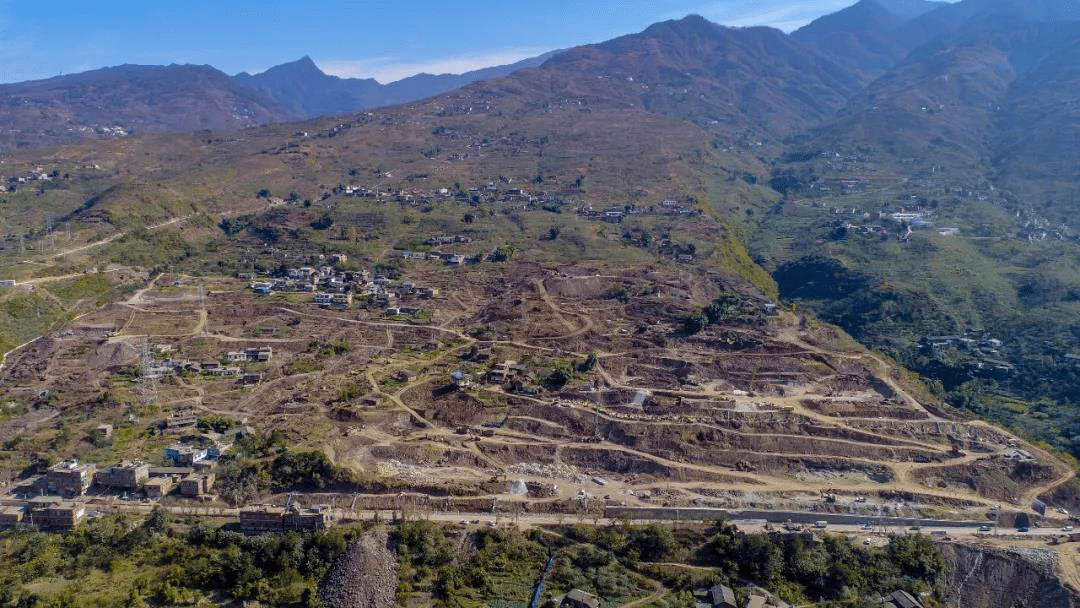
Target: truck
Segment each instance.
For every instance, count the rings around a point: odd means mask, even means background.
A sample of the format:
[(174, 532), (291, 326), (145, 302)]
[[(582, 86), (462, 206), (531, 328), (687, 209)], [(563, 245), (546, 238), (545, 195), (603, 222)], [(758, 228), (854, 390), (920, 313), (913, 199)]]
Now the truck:
[(828, 527), (828, 522), (824, 520), (819, 520), (814, 522), (814, 528), (820, 529), (824, 529)]

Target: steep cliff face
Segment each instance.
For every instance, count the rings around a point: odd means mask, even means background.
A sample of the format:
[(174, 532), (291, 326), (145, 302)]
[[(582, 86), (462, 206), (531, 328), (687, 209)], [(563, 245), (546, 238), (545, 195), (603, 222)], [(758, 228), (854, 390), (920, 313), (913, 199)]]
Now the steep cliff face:
[(945, 585), (948, 606), (952, 608), (1080, 608), (1080, 595), (1064, 586), (1054, 573), (1051, 553), (1029, 549), (1025, 554), (987, 550), (972, 546), (944, 543), (939, 546), (949, 566)]

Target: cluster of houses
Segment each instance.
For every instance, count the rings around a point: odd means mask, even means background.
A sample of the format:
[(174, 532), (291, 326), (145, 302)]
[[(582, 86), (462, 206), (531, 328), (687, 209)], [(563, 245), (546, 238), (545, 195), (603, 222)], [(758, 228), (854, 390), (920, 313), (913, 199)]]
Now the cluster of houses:
[[(420, 314), (420, 308), (401, 305), (402, 301), (409, 299), (429, 300), (439, 296), (439, 289), (403, 281), (397, 281), (379, 273), (373, 274), (366, 270), (351, 272), (341, 272), (330, 266), (323, 266), (318, 268), (306, 267), (288, 269), (285, 276), (273, 282), (254, 282), (249, 286), (258, 294), (270, 294), (276, 292), (313, 292), (313, 302), (323, 308), (347, 309), (353, 305), (354, 294), (370, 296), (374, 304), (383, 309), (388, 316), (408, 316)], [(459, 264), (464, 262), (464, 256), (450, 254), (447, 263)], [(342, 253), (330, 257), (334, 263), (344, 262), (346, 258)], [(428, 254), (418, 254), (427, 259)], [(242, 274), (240, 278), (251, 278)], [(407, 260), (410, 253), (406, 252)]]
[(39, 181), (51, 181), (57, 174), (55, 171), (51, 173), (47, 172), (41, 167), (36, 168), (19, 175), (6, 178), (0, 176), (0, 193), (11, 191), (12, 193), (17, 189), (19, 184), (24, 184)]
[[(371, 282), (372, 278), (370, 272), (366, 270), (347, 272), (339, 270), (332, 265), (323, 265), (316, 267), (307, 266), (287, 269), (285, 275), (273, 281), (263, 281), (255, 282), (250, 285), (251, 289), (259, 294), (268, 294), (276, 292), (293, 292), (310, 293), (321, 291), (336, 293), (344, 293), (351, 288), (361, 287)], [(336, 265), (347, 261), (347, 255), (338, 253), (330, 256), (331, 263)], [(254, 273), (238, 273), (239, 278), (246, 280), (254, 279)]]
[(473, 240), (471, 237), (464, 235), (441, 235), (437, 236), (432, 236), (424, 243), (431, 246), (437, 246), (461, 243), (469, 243)]
[(0, 506), (0, 529), (8, 529), (29, 526), (58, 531), (65, 531), (73, 529), (79, 525), (86, 517), (86, 507), (82, 502), (66, 500), (53, 496), (34, 497), (23, 506)]
[(512, 186), (513, 178), (502, 178), (499, 185), (494, 182), (463, 188), (452, 189), (444, 187), (440, 187), (433, 190), (401, 189), (383, 191), (356, 184), (339, 186), (333, 190), (335, 194), (352, 197), (391, 200), (404, 205), (418, 206), (438, 202), (452, 200), (462, 203), (476, 203), (480, 202), (534, 204), (563, 204), (562, 198), (555, 193), (544, 191), (528, 192), (521, 188)]
[(222, 447), (216, 443), (204, 448), (176, 445), (166, 449), (166, 456), (174, 466), (155, 467), (143, 461), (124, 461), (116, 465), (99, 469), (95, 463), (83, 463), (73, 459), (60, 462), (48, 468), (45, 474), (15, 492), (29, 497), (22, 506), (0, 506), (0, 529), (26, 525), (55, 530), (69, 530), (80, 524), (86, 516), (84, 497), (95, 486), (106, 492), (114, 492), (129, 495), (141, 494), (152, 500), (160, 499), (177, 489), (181, 496), (198, 499), (207, 499), (214, 482), (213, 462), (220, 455)]
[[(536, 384), (536, 378), (516, 361), (508, 360), (495, 364), (484, 374), (475, 380), (489, 384), (505, 386), (508, 391), (529, 396), (538, 394), (541, 390)], [(472, 386), (474, 377), (462, 370), (456, 370), (450, 373), (450, 384), (460, 389)], [(476, 362), (486, 362), (490, 359), (491, 353), (490, 349), (483, 348), (468, 352), (463, 358)]]
[(246, 349), (242, 351), (232, 351), (224, 353), (220, 359), (211, 359), (200, 361), (166, 358), (154, 364), (145, 370), (145, 377), (155, 378), (182, 373), (199, 373), (217, 377), (228, 377), (237, 378), (238, 383), (244, 385), (251, 385), (258, 384), (261, 380), (261, 374), (255, 373), (245, 373), (243, 369), (232, 364), (244, 362), (269, 362), (274, 354), (271, 346), (260, 346)]
[(620, 206), (611, 206), (596, 210), (592, 205), (582, 205), (577, 209), (577, 213), (585, 218), (613, 223), (621, 223), (625, 217), (631, 216), (654, 215), (696, 215), (700, 212), (689, 204), (670, 199), (661, 201), (660, 206), (652, 205), (645, 207), (638, 207), (634, 205)]
[[(170, 466), (156, 467), (141, 461), (124, 461), (116, 465), (99, 469), (95, 463), (84, 463), (73, 459), (60, 462), (48, 468), (45, 474), (16, 490), (16, 494), (28, 497), (24, 504), (0, 506), (0, 529), (28, 526), (61, 531), (75, 528), (86, 518), (85, 496), (95, 487), (104, 492), (133, 496), (140, 493), (150, 500), (160, 499), (176, 490), (180, 496), (202, 500), (208, 499), (215, 480), (213, 469), (222, 452), (230, 446), (212, 440), (207, 446), (176, 444), (165, 449), (165, 458)], [(294, 516), (288, 529), (313, 529), (308, 516), (304, 514), (298, 519)]]
[(461, 266), (471, 259), (474, 261), (479, 261), (480, 257), (471, 258), (465, 254), (434, 251), (427, 252), (407, 251), (403, 251), (401, 254), (402, 259), (409, 261), (430, 261), (441, 262), (447, 265), (454, 266)]
[(1003, 344), (1001, 340), (994, 338), (981, 336), (979, 332), (969, 332), (965, 335), (925, 336), (920, 339), (920, 348), (927, 354), (934, 357), (941, 349), (952, 348), (967, 352), (978, 359), (977, 366), (980, 370), (996, 374), (1008, 374), (1015, 371), (1015, 366), (998, 358), (1001, 354), (1000, 350)]

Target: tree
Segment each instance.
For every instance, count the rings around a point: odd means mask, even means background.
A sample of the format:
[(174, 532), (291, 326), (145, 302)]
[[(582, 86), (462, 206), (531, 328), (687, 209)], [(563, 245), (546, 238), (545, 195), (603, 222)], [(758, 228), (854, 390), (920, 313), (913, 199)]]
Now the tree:
[(553, 241), (557, 239), (561, 231), (560, 227), (554, 226), (549, 229), (548, 234), (549, 240)]
[(707, 319), (704, 315), (698, 314), (685, 317), (683, 321), (683, 330), (688, 335), (694, 335), (702, 331), (707, 325)]
[(164, 532), (168, 527), (170, 519), (168, 512), (159, 506), (153, 509), (150, 515), (144, 523), (144, 527), (152, 532), (159, 533)]
[(463, 215), (462, 221), (467, 224), (471, 224), (474, 220), (474, 217), (472, 213), (467, 213)]
[(270, 198), (272, 194), (270, 190), (265, 188), (261, 189), (257, 192), (257, 197), (260, 198)]

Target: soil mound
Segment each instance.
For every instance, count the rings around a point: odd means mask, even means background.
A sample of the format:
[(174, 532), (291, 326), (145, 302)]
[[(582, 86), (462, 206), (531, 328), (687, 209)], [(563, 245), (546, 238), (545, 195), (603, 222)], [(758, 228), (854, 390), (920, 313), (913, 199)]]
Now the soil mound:
[(132, 346), (123, 342), (112, 343), (104, 342), (97, 347), (87, 358), (87, 366), (96, 369), (105, 369), (134, 363), (138, 357), (138, 351)]
[(398, 564), (394, 555), (387, 547), (387, 537), (385, 532), (372, 532), (361, 537), (347, 551), (332, 564), (319, 586), (319, 590), (323, 605), (329, 608), (392, 608), (395, 604)]

